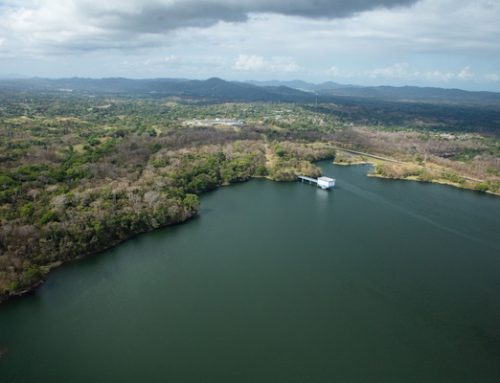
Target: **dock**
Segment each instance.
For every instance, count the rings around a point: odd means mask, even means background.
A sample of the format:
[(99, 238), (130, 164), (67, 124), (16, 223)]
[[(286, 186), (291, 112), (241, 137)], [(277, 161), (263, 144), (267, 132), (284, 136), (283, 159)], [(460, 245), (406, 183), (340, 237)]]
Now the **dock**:
[(321, 177), (317, 178), (317, 179), (305, 176), (298, 176), (298, 179), (302, 182), (307, 182), (311, 184), (315, 184), (319, 187), (326, 190), (326, 189), (330, 189), (334, 187), (335, 185), (336, 180), (328, 177)]

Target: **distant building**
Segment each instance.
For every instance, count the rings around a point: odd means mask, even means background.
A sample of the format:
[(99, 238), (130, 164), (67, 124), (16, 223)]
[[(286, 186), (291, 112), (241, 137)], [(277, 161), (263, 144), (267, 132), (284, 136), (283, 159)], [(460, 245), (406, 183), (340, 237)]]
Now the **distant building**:
[(240, 127), (244, 125), (243, 122), (244, 121), (232, 119), (218, 118), (213, 119), (208, 119), (200, 120), (196, 119), (184, 121), (184, 125), (190, 126), (201, 127), (227, 126), (236, 127)]

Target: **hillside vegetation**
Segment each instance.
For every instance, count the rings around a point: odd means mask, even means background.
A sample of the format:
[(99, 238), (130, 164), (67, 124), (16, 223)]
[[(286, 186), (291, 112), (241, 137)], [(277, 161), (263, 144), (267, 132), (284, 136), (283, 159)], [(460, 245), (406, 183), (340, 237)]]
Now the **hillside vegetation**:
[(225, 126), (189, 127), (184, 122), (196, 117), (210, 115), (210, 111), (188, 106), (144, 101), (134, 102), (119, 100), (60, 100), (43, 106), (32, 99), (29, 110), (4, 110), (0, 122), (1, 151), (0, 186), (0, 298), (20, 293), (40, 283), (47, 271), (61, 263), (100, 251), (138, 233), (185, 221), (197, 213), (199, 206), (198, 194), (234, 182), (241, 182), (254, 177), (268, 177), (275, 180), (294, 180), (297, 174), (319, 175), (319, 170), (310, 161), (334, 157), (333, 145), (325, 143), (311, 144), (303, 140), (289, 141), (280, 135), (268, 140), (258, 128), (253, 126), (234, 128)]
[(393, 114), (381, 113), (387, 105), (364, 107), (353, 104), (209, 103), (174, 97), (123, 97), (98, 94), (71, 94), (65, 92), (0, 89), (0, 300), (26, 291), (40, 283), (51, 268), (117, 244), (133, 235), (187, 220), (199, 212), (199, 193), (255, 177), (264, 177), (278, 181), (294, 181), (298, 174), (318, 176), (321, 172), (312, 162), (335, 157), (336, 148), (352, 149), (391, 157), (407, 163), (407, 169), (384, 163), (377, 164), (376, 172), (387, 177), (403, 178), (412, 175), (428, 182), (446, 177), (457, 186), (498, 193), (500, 177), (498, 121), (468, 125), (457, 115), (430, 118), (427, 114), (420, 115), (417, 108), (410, 113), (394, 109)]

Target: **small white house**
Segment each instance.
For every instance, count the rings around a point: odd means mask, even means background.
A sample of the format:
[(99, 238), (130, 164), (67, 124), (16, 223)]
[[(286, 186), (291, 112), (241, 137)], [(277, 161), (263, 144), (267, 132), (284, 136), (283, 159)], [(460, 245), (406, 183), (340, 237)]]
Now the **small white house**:
[(317, 179), (317, 185), (323, 189), (329, 189), (334, 187), (335, 185), (335, 179), (334, 179), (327, 177), (321, 177)]

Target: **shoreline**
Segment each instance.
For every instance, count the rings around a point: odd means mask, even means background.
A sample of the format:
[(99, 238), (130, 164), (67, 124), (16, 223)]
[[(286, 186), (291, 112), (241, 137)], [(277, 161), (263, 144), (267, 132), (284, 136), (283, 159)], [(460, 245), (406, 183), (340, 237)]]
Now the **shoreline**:
[(43, 274), (42, 279), (30, 286), (24, 288), (23, 290), (14, 292), (0, 297), (0, 307), (4, 302), (20, 299), (30, 294), (35, 293), (38, 288), (42, 287), (51, 271), (55, 270), (65, 265), (82, 261), (83, 260), (94, 256), (98, 256), (102, 253), (138, 236), (152, 232), (161, 229), (184, 224), (198, 216), (198, 211), (191, 216), (184, 220), (159, 226), (159, 227), (148, 230), (133, 233), (128, 236), (110, 243), (104, 247), (96, 251), (90, 251), (86, 253), (83, 253), (67, 261), (57, 261), (43, 267)]
[(396, 177), (384, 176), (379, 174), (373, 173), (367, 173), (368, 177), (381, 179), (386, 180), (410, 181), (415, 182), (431, 184), (436, 184), (446, 186), (450, 186), (458, 189), (485, 194), (493, 196), (500, 197), (500, 192), (496, 193), (491, 191), (485, 191), (475, 190), (475, 189), (462, 186), (460, 184), (454, 183), (450, 181), (438, 179), (429, 181), (425, 180), (417, 179), (419, 178), (413, 176), (405, 177)]
[[(5, 302), (23, 298), (28, 295), (33, 293), (45, 283), (47, 278), (51, 271), (55, 270), (67, 264), (79, 262), (90, 257), (96, 256), (121, 244), (138, 236), (152, 232), (161, 229), (184, 224), (197, 217), (200, 211), (196, 211), (193, 215), (184, 220), (164, 225), (148, 230), (132, 233), (124, 238), (112, 242), (97, 251), (90, 251), (86, 253), (83, 253), (69, 260), (65, 261), (60, 260), (48, 265), (42, 267), (42, 273), (43, 271), (42, 279), (30, 286), (28, 286), (21, 290), (10, 293), (6, 295), (0, 295), (0, 305)], [(221, 184), (217, 188), (201, 192), (198, 196), (226, 187), (247, 182), (253, 179), (264, 179), (273, 182), (294, 182), (294, 181), (274, 179), (268, 176), (253, 176), (246, 180)], [(332, 160), (332, 158), (328, 158), (320, 161), (327, 161)]]
[[(198, 210), (186, 218), (177, 222), (173, 222), (146, 230), (131, 233), (123, 238), (108, 243), (98, 250), (85, 252), (80, 254), (75, 257), (68, 260), (60, 260), (41, 267), (41, 279), (36, 281), (32, 285), (24, 287), (22, 290), (14, 291), (4, 295), (0, 295), (0, 304), (13, 300), (20, 299), (29, 294), (33, 293), (44, 284), (50, 272), (67, 264), (80, 261), (89, 257), (96, 256), (103, 252), (111, 249), (137, 236), (155, 231), (156, 230), (164, 228), (183, 224), (197, 217), (199, 213), (199, 206)], [(247, 182), (253, 179), (265, 179), (274, 182), (294, 182), (296, 179), (275, 179), (268, 175), (262, 176), (254, 175), (247, 179), (220, 184), (213, 189), (208, 190), (204, 190), (195, 195), (199, 196), (217, 190), (221, 188)], [(311, 161), (312, 164), (319, 161), (330, 161), (335, 157), (328, 157), (315, 161)]]
[[(336, 148), (337, 152), (343, 152), (344, 156), (346, 153), (348, 158), (338, 162), (337, 158), (332, 162), (334, 165), (341, 166), (371, 165), (375, 167), (380, 164), (385, 162), (389, 162), (395, 165), (405, 166), (412, 166), (422, 168), (426, 168), (421, 165), (411, 162), (406, 162), (400, 161), (366, 153), (339, 148)], [(424, 183), (430, 183), (449, 186), (459, 189), (478, 192), (493, 196), (500, 197), (500, 191), (495, 192), (490, 190), (483, 191), (473, 188), (477, 185), (465, 185), (441, 178), (437, 178), (426, 180), (417, 178), (419, 176), (412, 175), (403, 177), (379, 174), (374, 171), (367, 173), (368, 177), (391, 180), (414, 181)], [(457, 176), (465, 182), (481, 183), (485, 181), (475, 179), (462, 175)], [(365, 157), (370, 157), (370, 159), (364, 158)]]
[[(0, 305), (5, 302), (21, 298), (35, 291), (44, 284), (50, 272), (69, 263), (78, 262), (88, 257), (97, 256), (101, 253), (117, 246), (137, 236), (167, 227), (179, 225), (186, 223), (197, 217), (200, 211), (196, 211), (190, 216), (183, 220), (163, 225), (147, 230), (132, 233), (125, 237), (108, 244), (99, 250), (83, 253), (67, 261), (58, 261), (43, 267), (43, 272), (42, 279), (20, 291), (13, 292), (6, 295), (0, 296)], [(421, 180), (414, 176), (399, 177), (386, 176), (372, 172), (366, 174), (366, 176), (381, 179), (392, 180), (413, 181), (451, 186), (460, 189), (474, 191), (479, 191), (446, 180), (439, 179), (429, 180)], [(332, 164), (339, 166), (346, 166), (369, 165), (375, 166), (379, 163), (385, 160), (375, 155), (375, 159), (361, 159), (345, 162), (338, 162), (336, 156), (332, 161), (331, 157), (315, 161), (311, 163), (322, 161), (331, 161)], [(230, 186), (234, 184), (247, 182), (253, 179), (265, 179), (274, 182), (295, 182), (292, 180), (285, 180), (273, 179), (267, 175), (265, 176), (253, 176), (246, 180), (222, 184), (210, 191), (214, 191), (222, 187)], [(500, 197), (500, 192), (496, 193), (489, 191), (480, 191), (482, 193), (494, 196)], [(404, 165), (404, 162), (393, 160), (388, 160), (394, 163)], [(209, 190), (197, 194), (200, 196), (209, 191)], [(336, 150), (342, 152), (346, 152), (342, 149), (338, 148)], [(366, 152), (364, 155), (369, 156)]]

